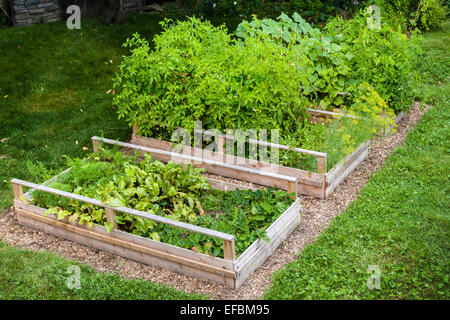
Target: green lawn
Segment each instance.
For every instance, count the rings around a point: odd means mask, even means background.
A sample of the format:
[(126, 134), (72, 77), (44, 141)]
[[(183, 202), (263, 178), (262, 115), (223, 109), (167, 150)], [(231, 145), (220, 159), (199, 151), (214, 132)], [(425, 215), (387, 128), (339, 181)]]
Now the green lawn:
[[(90, 267), (58, 257), (48, 252), (35, 252), (27, 250), (18, 250), (0, 241), (0, 259), (1, 263), (0, 274), (0, 299), (29, 299), (36, 300), (40, 299), (49, 300), (79, 299), (86, 300), (138, 300), (143, 299), (148, 300), (205, 299), (205, 296), (184, 293), (169, 287), (142, 280), (126, 280), (113, 274), (98, 273)], [(80, 289), (77, 289), (77, 282), (75, 278), (79, 271), (75, 268), (79, 268)]]
[[(450, 90), (449, 80), (450, 70), (449, 52), (450, 48), (449, 23), (444, 30), (426, 35), (426, 55), (422, 63), (423, 74), (426, 78), (419, 87), (422, 100), (435, 105), (426, 114), (423, 119), (408, 136), (403, 147), (398, 148), (379, 172), (370, 179), (359, 197), (344, 213), (337, 217), (315, 242), (305, 248), (299, 259), (276, 273), (271, 287), (265, 295), (264, 299), (450, 299), (450, 293), (450, 250), (450, 210), (449, 186), (450, 162), (449, 150), (450, 144), (450, 132), (448, 127), (450, 118), (449, 98)], [(377, 265), (380, 271), (380, 290), (367, 288), (369, 265)]]
[[(11, 205), (12, 194), (9, 180), (14, 177), (33, 180), (27, 171), (26, 160), (40, 161), (47, 167), (60, 170), (64, 163), (62, 155), (82, 156), (84, 147), (91, 147), (90, 138), (94, 134), (123, 139), (129, 138), (130, 131), (126, 123), (118, 120), (115, 112), (112, 108), (112, 94), (105, 94), (112, 86), (111, 79), (124, 51), (119, 45), (136, 30), (131, 25), (115, 26), (103, 26), (93, 21), (83, 22), (82, 30), (68, 30), (63, 22), (46, 25), (34, 25), (29, 27), (0, 30), (0, 137), (3, 141), (0, 145), (0, 209)], [(143, 34), (150, 36), (158, 29), (157, 21), (137, 24)]]

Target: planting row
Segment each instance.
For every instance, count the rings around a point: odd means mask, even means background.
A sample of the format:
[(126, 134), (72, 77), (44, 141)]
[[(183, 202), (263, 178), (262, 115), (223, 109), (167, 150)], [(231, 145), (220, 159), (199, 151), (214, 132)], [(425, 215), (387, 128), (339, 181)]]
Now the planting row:
[[(300, 200), (296, 198), (297, 178), (196, 158), (93, 136), (94, 153), (83, 159), (67, 159), (70, 168), (41, 184), (37, 184), (16, 179), (11, 180), (15, 196), (14, 207), (20, 224), (60, 237), (141, 262), (192, 276), (210, 279), (237, 289), (255, 269), (259, 267), (300, 223)], [(271, 188), (259, 189), (204, 176), (195, 166), (208, 168), (217, 167), (230, 172), (252, 173), (264, 180), (284, 181), (288, 186), (289, 193)], [(126, 154), (118, 151), (118, 147), (140, 151)], [(152, 158), (154, 154), (161, 156), (165, 153), (164, 163)], [(117, 145), (112, 149), (103, 148), (102, 143)], [(23, 194), (23, 187), (32, 189)], [(43, 169), (33, 168), (35, 174)]]

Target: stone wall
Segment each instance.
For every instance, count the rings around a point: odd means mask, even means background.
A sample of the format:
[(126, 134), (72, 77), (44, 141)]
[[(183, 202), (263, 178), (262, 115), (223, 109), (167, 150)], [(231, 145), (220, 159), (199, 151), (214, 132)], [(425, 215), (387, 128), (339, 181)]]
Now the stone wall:
[(15, 25), (20, 26), (30, 24), (43, 22), (46, 23), (52, 22), (60, 20), (61, 16), (61, 10), (58, 4), (58, 0), (13, 0), (13, 8), (15, 15)]
[(123, 5), (125, 9), (125, 11), (130, 12), (135, 12), (141, 10), (143, 5), (143, 1), (141, 0), (123, 0)]
[[(12, 0), (14, 13), (15, 13), (15, 25), (20, 26), (36, 23), (47, 23), (60, 20), (62, 12), (57, 0)], [(139, 11), (142, 7), (142, 0), (123, 0), (124, 9), (128, 12)]]

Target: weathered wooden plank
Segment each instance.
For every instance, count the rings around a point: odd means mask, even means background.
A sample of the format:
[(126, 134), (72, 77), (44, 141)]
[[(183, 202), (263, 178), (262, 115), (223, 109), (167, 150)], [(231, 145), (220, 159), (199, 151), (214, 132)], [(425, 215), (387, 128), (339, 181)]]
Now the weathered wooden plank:
[[(288, 185), (291, 179), (297, 179), (294, 177), (283, 176), (290, 179), (281, 179), (282, 175), (277, 174), (273, 176), (272, 175), (258, 174), (255, 169), (248, 168), (235, 166), (236, 167), (223, 166), (219, 164), (213, 164), (206, 162), (202, 164), (194, 164), (194, 167), (200, 168), (204, 168), (208, 172), (219, 175), (253, 183), (266, 186), (271, 186), (280, 189), (284, 190), (288, 190)], [(269, 171), (264, 173), (270, 173)], [(240, 170), (245, 169), (247, 170)]]
[(98, 152), (100, 149), (100, 142), (98, 141), (92, 140), (93, 150), (93, 152)]
[(223, 244), (224, 259), (230, 261), (234, 261), (235, 259), (235, 251), (234, 240), (232, 241), (225, 241), (224, 239)]
[[(93, 238), (93, 239), (117, 246), (122, 247), (124, 251), (131, 250), (147, 255), (152, 256), (179, 264), (195, 268), (226, 277), (234, 278), (235, 274), (232, 270), (228, 270), (207, 264), (191, 258), (183, 257), (170, 251), (168, 245), (165, 252), (155, 249), (151, 242), (154, 240), (148, 239), (146, 245), (143, 245), (125, 240), (117, 236), (117, 233), (113, 233), (109, 234), (103, 226), (94, 225), (93, 229), (87, 227), (83, 227), (56, 220), (55, 217), (44, 217), (43, 215), (30, 212), (30, 211), (21, 209), (19, 205), (15, 209), (22, 218), (27, 217), (35, 221), (55, 227), (68, 233), (73, 233), (83, 237)], [(60, 236), (66, 238), (65, 232), (59, 232)], [(191, 251), (191, 256), (198, 254)], [(102, 233), (98, 231), (102, 229)]]
[[(279, 246), (297, 227), (300, 222), (301, 221), (297, 220), (291, 223), (286, 225), (286, 227), (283, 231), (277, 238), (271, 239), (270, 243), (264, 243), (257, 249), (252, 257), (244, 263), (240, 269), (236, 270), (236, 288), (239, 288), (252, 273), (264, 263), (267, 259)], [(258, 241), (263, 242), (262, 239)]]
[(123, 207), (112, 207), (98, 200), (67, 192), (59, 190), (17, 179), (13, 179), (10, 183), (16, 184), (57, 195), (82, 202), (92, 204), (101, 207), (114, 209), (115, 211), (124, 213), (149, 219), (156, 222), (170, 225), (190, 231), (204, 234), (210, 236), (229, 241), (233, 240), (234, 236), (213, 230), (204, 228), (175, 220), (129, 208)]
[(174, 272), (200, 278), (205, 278), (225, 285), (230, 288), (235, 288), (235, 279), (189, 266), (170, 261), (166, 259), (150, 255), (130, 249), (125, 249), (118, 245), (109, 243), (72, 232), (68, 232), (56, 226), (50, 225), (37, 221), (22, 214), (24, 212), (19, 212), (21, 224), (28, 227), (40, 230), (46, 233), (50, 234), (72, 241), (94, 248), (108, 252), (130, 259)]
[[(119, 230), (113, 230), (111, 234), (106, 234), (106, 229), (102, 226), (94, 225), (93, 230), (84, 226), (59, 221), (53, 216), (53, 225), (48, 226), (48, 220), (42, 221), (40, 226), (42, 230), (67, 238), (67, 233), (73, 233), (76, 229), (75, 242), (87, 241), (87, 245), (95, 247), (133, 259), (174, 271), (205, 278), (236, 288), (242, 284), (248, 276), (252, 272), (270, 255), (298, 224), (301, 216), (294, 210), (300, 211), (300, 201), (298, 198), (296, 202), (268, 228), (268, 234), (271, 239), (271, 244), (263, 244), (259, 241), (255, 242), (245, 253), (252, 259), (256, 254), (256, 262), (246, 263), (241, 268), (241, 276), (239, 280), (235, 279), (236, 273), (235, 261), (243, 261), (244, 255), (235, 260), (233, 236), (231, 240), (224, 239), (224, 253), (225, 259), (220, 259), (197, 253), (192, 251), (158, 242), (126, 233)], [(126, 213), (140, 216), (141, 212), (127, 208), (117, 207), (113, 208), (96, 200), (64, 192), (59, 190), (37, 185), (24, 181), (13, 179), (12, 183), (56, 194), (84, 202), (90, 203), (113, 210)], [(30, 219), (24, 215), (30, 214), (30, 207), (40, 211), (41, 219), (51, 219), (51, 217), (42, 217), (45, 210), (25, 203), (16, 199), (15, 205), (19, 213), (17, 218), (23, 223), (24, 219)], [(291, 177), (287, 181), (289, 190), (293, 190), (293, 185), (298, 186), (292, 180), (297, 181)], [(159, 247), (146, 248), (149, 242)], [(86, 239), (79, 240), (80, 235)], [(116, 238), (120, 235), (127, 238)], [(31, 220), (35, 225), (37, 220)], [(266, 247), (263, 251), (260, 246)]]
[(368, 144), (366, 148), (359, 151), (356, 159), (353, 159), (344, 165), (339, 168), (339, 169), (333, 177), (333, 179), (328, 183), (326, 191), (326, 197), (333, 192), (336, 187), (356, 168), (359, 164), (367, 158), (368, 154)]
[(118, 228), (118, 225), (116, 221), (115, 220), (116, 214), (114, 209), (110, 208), (105, 208), (105, 210), (107, 221), (108, 223), (112, 223), (113, 224), (113, 228), (116, 229)]
[(290, 194), (294, 193), (293, 197), (290, 197), (295, 201), (297, 199), (298, 191), (298, 183), (294, 182), (288, 182), (288, 187), (287, 192)]
[(401, 111), (397, 116), (395, 121), (395, 125), (396, 124), (400, 123), (406, 114), (405, 112)]
[(311, 114), (315, 116), (330, 118), (338, 118), (343, 117), (355, 119), (359, 119), (361, 117), (345, 114), (347, 113), (340, 113), (323, 110), (308, 108), (308, 109), (310, 113)]
[[(277, 148), (275, 149), (290, 150), (296, 152), (314, 156), (319, 157), (326, 157), (326, 153), (311, 150), (300, 148), (292, 148), (288, 146), (256, 139), (248, 138), (246, 142), (253, 144), (270, 147)], [(169, 142), (146, 137), (138, 136), (138, 126), (133, 126), (133, 135), (132, 139), (140, 142), (144, 142), (146, 140), (156, 144), (158, 140), (162, 142), (161, 146), (167, 148), (168, 145), (172, 144)], [(225, 153), (223, 146), (226, 140), (232, 141), (236, 138), (232, 135), (225, 134), (221, 134), (217, 137), (219, 138), (218, 145), (218, 153)], [(197, 130), (195, 131), (203, 134), (208, 130)], [(169, 151), (169, 148), (164, 150)], [(157, 141), (151, 141), (155, 139)]]
[[(202, 152), (202, 158), (213, 160), (220, 162), (226, 162), (228, 163), (259, 170), (264, 170), (298, 178), (299, 180), (299, 184), (304, 184), (316, 187), (323, 188), (323, 175), (299, 169), (291, 168), (259, 161), (211, 151), (185, 146), (184, 154), (194, 154), (194, 152)], [(167, 151), (172, 151), (172, 144), (169, 142), (159, 140), (151, 138), (142, 138), (132, 140), (131, 143), (150, 148), (155, 148)], [(170, 157), (163, 155), (156, 155), (154, 158), (163, 161), (169, 161)]]
[[(214, 160), (218, 159), (220, 161), (225, 162), (226, 158), (228, 163), (243, 165), (250, 165), (254, 167), (265, 167), (263, 166), (273, 167), (273, 164), (269, 164), (266, 162), (241, 157), (227, 154), (225, 158), (221, 153), (225, 153), (223, 149), (223, 144), (227, 140), (233, 140), (235, 136), (229, 135), (220, 135), (219, 138), (222, 141), (218, 145), (222, 144), (222, 152), (214, 152), (209, 150), (197, 148), (189, 146), (183, 146), (186, 154), (194, 155), (196, 154), (202, 157)], [(173, 142), (165, 141), (147, 137), (133, 136), (131, 143), (153, 148), (169, 151), (173, 151)], [(252, 144), (258, 144), (264, 146), (271, 147), (284, 150), (288, 150), (300, 153), (311, 155), (320, 158), (326, 158), (328, 154), (324, 153), (300, 148), (293, 148), (283, 145), (260, 140), (248, 139), (248, 142)], [(196, 130), (202, 134), (206, 131)], [(307, 175), (303, 178), (307, 179)], [(308, 173), (310, 172), (306, 171), (304, 172)]]
[(270, 242), (267, 243), (259, 239), (256, 244), (252, 249), (255, 251), (250, 255), (241, 255), (235, 264), (236, 270), (236, 288), (243, 284), (250, 274), (265, 262), (265, 261), (278, 247), (292, 232), (300, 224), (300, 215), (291, 215), (292, 220), (285, 221), (283, 225), (270, 237)]
[(360, 156), (365, 150), (369, 148), (370, 144), (370, 141), (367, 141), (359, 146), (353, 153), (347, 156), (331, 169), (326, 175), (326, 180), (328, 185), (334, 182), (335, 178), (336, 180), (346, 168), (348, 166)]
[[(88, 230), (92, 230), (140, 245), (147, 246), (159, 251), (171, 254), (174, 254), (184, 258), (190, 259), (222, 269), (230, 271), (234, 271), (234, 264), (231, 262), (223, 259), (200, 253), (195, 252), (191, 250), (179, 247), (166, 243), (155, 241), (151, 239), (128, 233), (117, 229), (112, 231), (112, 233), (108, 233), (104, 227), (96, 224), (91, 228), (86, 225), (80, 225), (75, 222), (71, 224)], [(46, 209), (42, 208), (17, 200), (14, 203), (15, 208), (39, 215), (44, 216)], [(57, 221), (56, 216), (52, 214), (48, 214), (47, 217), (56, 221)], [(62, 223), (59, 220), (58, 223)]]
[(19, 198), (23, 197), (23, 190), (22, 186), (18, 184), (12, 183), (13, 192), (15, 200), (16, 199), (21, 199)]
[[(169, 161), (169, 159), (175, 162), (179, 162), (183, 163), (184, 161), (193, 162), (195, 166), (205, 168), (209, 172), (221, 175), (232, 177), (232, 176), (222, 174), (216, 171), (223, 171), (238, 172), (240, 177), (245, 176), (258, 176), (264, 181), (268, 180), (275, 181), (281, 181), (285, 186), (285, 191), (287, 188), (287, 182), (297, 181), (297, 178), (268, 171), (258, 170), (254, 169), (208, 159), (177, 153), (131, 144), (109, 139), (97, 137), (92, 137), (93, 140), (98, 140), (110, 144), (133, 149), (140, 150), (146, 152), (151, 153), (154, 158), (159, 158), (163, 161)], [(195, 164), (194, 160), (200, 163), (199, 164)], [(248, 181), (257, 183), (256, 181)], [(246, 181), (246, 179), (240, 179)]]
[(270, 225), (269, 228), (267, 228), (266, 232), (269, 237), (276, 236), (276, 234), (277, 230), (287, 222), (288, 223), (294, 219), (296, 217), (300, 218), (301, 212), (301, 200), (297, 199), (283, 214), (279, 216), (277, 220)]
[(327, 169), (327, 158), (326, 156), (324, 157), (318, 157), (317, 160), (317, 172), (323, 174), (325, 174)]

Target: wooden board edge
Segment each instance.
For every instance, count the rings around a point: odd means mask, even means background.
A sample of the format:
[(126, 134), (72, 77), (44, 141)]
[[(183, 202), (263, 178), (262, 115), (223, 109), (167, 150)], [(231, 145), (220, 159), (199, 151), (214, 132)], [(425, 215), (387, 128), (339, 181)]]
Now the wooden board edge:
[[(205, 153), (203, 149), (187, 146), (185, 151), (189, 154), (194, 154), (199, 155), (203, 158), (218, 161), (225, 162), (224, 160), (233, 164), (246, 168), (256, 169), (259, 170), (264, 169), (268, 172), (272, 172), (294, 177), (296, 177), (304, 184), (319, 187), (321, 187), (323, 174), (285, 166), (267, 163), (250, 159), (242, 158), (237, 156), (214, 152), (209, 152)], [(140, 137), (131, 140), (131, 143), (144, 147), (159, 149), (165, 151), (172, 151), (171, 142), (145, 137)]]
[(244, 262), (236, 269), (236, 288), (239, 288), (253, 272), (261, 266), (273, 253), (282, 243), (283, 241), (287, 239), (292, 232), (297, 228), (300, 223), (301, 219), (300, 215), (295, 217), (292, 221), (286, 221), (284, 225), (280, 229), (276, 237), (272, 238), (270, 243), (267, 243), (260, 240), (260, 244), (255, 252)]
[(367, 158), (368, 154), (368, 148), (367, 147), (362, 153), (356, 160), (349, 164), (347, 168), (337, 177), (327, 186), (326, 193), (326, 197), (328, 197), (345, 178), (358, 166)]
[[(297, 199), (281, 216), (266, 229), (266, 233), (270, 236), (276, 236), (276, 232), (280, 227), (284, 225), (286, 221), (290, 221), (293, 219), (292, 216), (298, 214), (299, 218), (301, 215), (301, 199)], [(258, 239), (251, 244), (235, 261), (235, 268), (239, 268), (243, 263), (251, 257), (254, 253), (262, 244), (262, 240)]]
[[(102, 226), (96, 226), (95, 231), (90, 228), (72, 224), (65, 222), (56, 220), (56, 217), (45, 217), (43, 213), (45, 209), (38, 207), (26, 204), (15, 199), (15, 209), (19, 223), (23, 224), (24, 218), (31, 219), (43, 227), (39, 229), (47, 232), (45, 226), (51, 226), (63, 230), (57, 234), (64, 239), (64, 232), (71, 234), (76, 234), (82, 237), (90, 238), (114, 245), (116, 247), (121, 247), (125, 251), (129, 250), (138, 252), (142, 255), (152, 256), (176, 264), (181, 264), (187, 267), (228, 278), (235, 278), (234, 267), (234, 263), (223, 260), (223, 265), (229, 270), (208, 264), (206, 261), (201, 262), (191, 259), (185, 257), (177, 256), (173, 253), (168, 253), (151, 247), (152, 239), (147, 239), (148, 245), (139, 244), (125, 240), (117, 235), (115, 236), (107, 233), (106, 229)], [(189, 252), (191, 257), (196, 257), (200, 260), (203, 255), (195, 252)], [(174, 246), (162, 243), (158, 243), (170, 251)], [(137, 236), (129, 234), (128, 237), (137, 237)], [(183, 248), (175, 247), (179, 250), (183, 250)], [(38, 210), (31, 210), (34, 208)], [(214, 259), (219, 258), (210, 257)]]
[(355, 161), (359, 158), (360, 154), (364, 153), (370, 147), (371, 141), (369, 140), (370, 141), (363, 142), (354, 152), (347, 156), (342, 160), (326, 173), (326, 181), (328, 185), (332, 183), (339, 175), (339, 171), (345, 170), (344, 168), (348, 167), (349, 166)]

